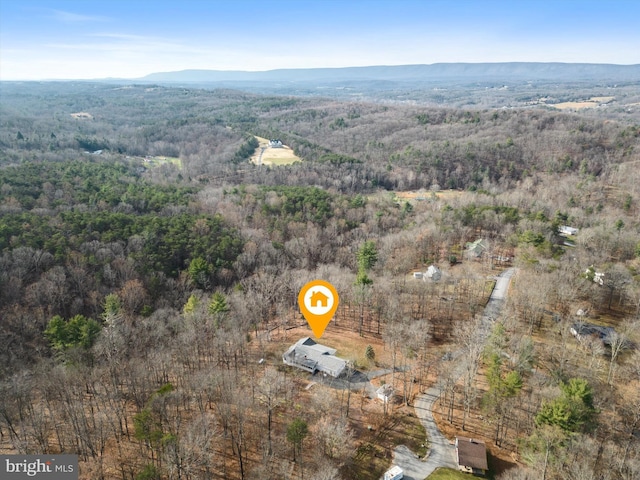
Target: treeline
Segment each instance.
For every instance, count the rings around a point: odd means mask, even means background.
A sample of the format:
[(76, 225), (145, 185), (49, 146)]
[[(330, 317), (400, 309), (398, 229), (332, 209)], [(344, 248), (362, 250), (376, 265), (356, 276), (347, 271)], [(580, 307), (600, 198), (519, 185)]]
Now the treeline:
[(82, 206), (89, 208), (110, 209), (117, 207), (121, 210), (139, 213), (159, 212), (167, 206), (186, 206), (190, 197), (197, 189), (192, 187), (154, 184), (143, 179), (143, 173), (148, 169), (142, 163), (123, 161), (108, 162), (89, 159), (55, 163), (41, 162), (27, 162), (16, 168), (8, 168), (0, 170), (0, 207), (6, 212), (28, 211), (36, 208), (41, 209), (62, 210), (75, 208)]

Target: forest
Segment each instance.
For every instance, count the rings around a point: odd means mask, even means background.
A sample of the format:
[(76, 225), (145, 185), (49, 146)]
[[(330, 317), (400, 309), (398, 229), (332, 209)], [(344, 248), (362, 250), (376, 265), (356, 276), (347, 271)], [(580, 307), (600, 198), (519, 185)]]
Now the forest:
[[(417, 398), (433, 387), (440, 393), (433, 410), (440, 429), (451, 441), (457, 434), (484, 440), (489, 452), (490, 479), (630, 480), (640, 478), (640, 115), (635, 97), (625, 94), (603, 109), (561, 111), (543, 105), (507, 108), (302, 96), (277, 96), (231, 90), (80, 82), (1, 82), (0, 91), (0, 454), (71, 453), (79, 455), (81, 479), (378, 479), (393, 462), (393, 450), (402, 444), (423, 457), (430, 443), (414, 410)], [(348, 361), (348, 376), (334, 382), (282, 364), (282, 355), (290, 345), (311, 333), (297, 307), (298, 290), (316, 277), (331, 282), (340, 293), (340, 307), (321, 340)], [(250, 164), (257, 137), (280, 139), (304, 161), (282, 167)], [(499, 273), (514, 268), (504, 307), (485, 335), (482, 314)], [(371, 397), (366, 389), (390, 384), (396, 395), (388, 404)], [(433, 264), (443, 273), (438, 282), (415, 277)], [(611, 95), (607, 87), (594, 86), (589, 95)]]

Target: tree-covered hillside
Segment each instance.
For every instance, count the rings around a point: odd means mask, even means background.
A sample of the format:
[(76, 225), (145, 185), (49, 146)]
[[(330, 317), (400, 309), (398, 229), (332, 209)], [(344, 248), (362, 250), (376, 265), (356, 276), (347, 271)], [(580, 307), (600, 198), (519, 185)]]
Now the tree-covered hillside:
[[(81, 479), (378, 479), (391, 464), (394, 448), (403, 444), (422, 456), (430, 444), (415, 409), (430, 388), (440, 394), (432, 409), (446, 437), (474, 435), (488, 444), (491, 475), (498, 479), (636, 478), (640, 471), (640, 445), (637, 439), (640, 398), (640, 125), (598, 114), (564, 113), (542, 109), (461, 109), (314, 98), (263, 96), (234, 91), (83, 83), (2, 83), (0, 99), (0, 453), (78, 453)], [(282, 355), (293, 343), (311, 334), (297, 307), (298, 292), (307, 282), (319, 278), (333, 283), (341, 303), (321, 340), (348, 362), (345, 376), (336, 380), (283, 365)], [(255, 137), (282, 139), (304, 161), (283, 167), (257, 166), (248, 161), (256, 146)], [(482, 316), (498, 275), (507, 270), (514, 275), (498, 315)], [(381, 403), (374, 392), (383, 385), (394, 389), (393, 402)]]

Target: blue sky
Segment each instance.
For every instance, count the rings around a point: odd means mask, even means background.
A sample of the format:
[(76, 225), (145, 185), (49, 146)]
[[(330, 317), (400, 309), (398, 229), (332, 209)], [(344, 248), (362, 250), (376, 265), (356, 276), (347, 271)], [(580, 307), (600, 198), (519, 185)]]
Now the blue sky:
[(535, 61), (640, 64), (640, 0), (278, 0), (153, 0), (117, 0), (103, 1), (81, 0), (0, 0), (0, 79), (62, 79), (120, 77), (133, 78), (155, 72), (189, 69), (242, 70), (258, 71), (280, 68), (298, 68), (474, 62)]

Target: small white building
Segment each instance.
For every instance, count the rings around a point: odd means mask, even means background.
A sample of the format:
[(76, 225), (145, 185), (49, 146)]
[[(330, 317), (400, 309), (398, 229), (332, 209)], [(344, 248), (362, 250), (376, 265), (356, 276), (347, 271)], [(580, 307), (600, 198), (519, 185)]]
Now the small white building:
[(558, 233), (562, 236), (573, 236), (577, 235), (578, 231), (578, 229), (573, 227), (563, 225), (558, 228)]
[(377, 398), (384, 402), (385, 403), (387, 403), (393, 398), (394, 392), (393, 386), (390, 384), (385, 384), (376, 390), (376, 392)]
[(283, 146), (283, 144), (281, 140), (277, 139), (271, 139), (269, 142), (269, 146), (272, 148), (282, 148)]

